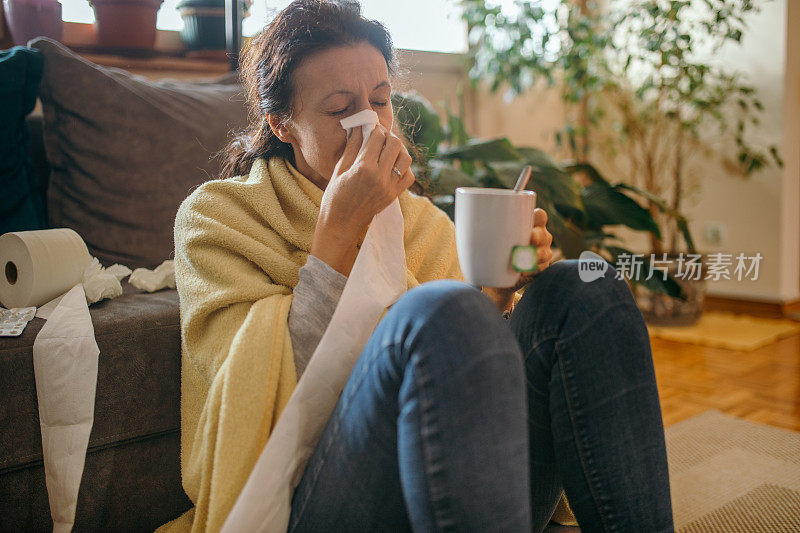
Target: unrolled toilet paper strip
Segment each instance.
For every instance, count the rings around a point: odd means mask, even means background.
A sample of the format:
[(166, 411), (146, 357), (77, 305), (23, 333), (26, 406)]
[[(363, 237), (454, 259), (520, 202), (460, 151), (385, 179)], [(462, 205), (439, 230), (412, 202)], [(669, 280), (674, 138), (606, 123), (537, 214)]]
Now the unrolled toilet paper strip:
[[(306, 465), (357, 359), (385, 309), (406, 291), (406, 267), (403, 237), (403, 217), (396, 198), (390, 205), (374, 217), (330, 322), (267, 442), (222, 529), (223, 533), (242, 532), (285, 532), (288, 527), (293, 492), (302, 477)], [(377, 124), (377, 115), (371, 111), (356, 123), (341, 121), (351, 127)]]
[(56, 297), (42, 306), (37, 308), (35, 316), (38, 318), (41, 318), (47, 320), (58, 305), (63, 297), (66, 293)]
[(79, 282), (63, 296), (34, 341), (33, 358), (46, 481), (54, 532), (69, 532), (74, 522), (77, 498), (93, 421), (99, 350), (96, 343), (83, 285)]

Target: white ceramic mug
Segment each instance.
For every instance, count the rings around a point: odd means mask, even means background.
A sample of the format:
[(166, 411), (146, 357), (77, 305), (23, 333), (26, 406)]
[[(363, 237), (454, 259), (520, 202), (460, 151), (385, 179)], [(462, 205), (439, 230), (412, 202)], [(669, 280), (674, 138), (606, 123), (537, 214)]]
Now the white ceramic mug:
[(511, 259), (513, 247), (529, 245), (534, 218), (534, 210), (536, 206), (536, 192), (526, 190), (516, 193), (512, 190), (474, 187), (462, 187), (455, 190), (455, 222), (457, 251), (460, 265), (466, 281), (472, 285), (501, 288), (516, 285), (521, 273), (512, 268)]

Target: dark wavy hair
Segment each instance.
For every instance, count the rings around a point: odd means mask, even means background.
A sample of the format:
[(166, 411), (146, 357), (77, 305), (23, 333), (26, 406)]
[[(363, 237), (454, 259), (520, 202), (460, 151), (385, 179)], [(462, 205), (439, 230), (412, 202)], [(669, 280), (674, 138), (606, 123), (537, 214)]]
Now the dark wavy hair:
[(249, 109), (249, 123), (245, 130), (236, 133), (222, 154), (223, 158), (222, 179), (247, 174), (256, 159), (280, 156), (293, 160), (292, 145), (283, 142), (273, 134), (267, 121), (267, 113), (286, 121), (292, 116), (293, 74), (302, 60), (314, 53), (331, 47), (367, 42), (380, 51), (385, 60), (390, 74), (396, 74), (396, 58), (390, 34), (381, 23), (363, 18), (360, 3), (352, 0), (295, 0), (279, 13), (249, 44), (243, 53), (240, 64), (241, 77), (246, 87)]

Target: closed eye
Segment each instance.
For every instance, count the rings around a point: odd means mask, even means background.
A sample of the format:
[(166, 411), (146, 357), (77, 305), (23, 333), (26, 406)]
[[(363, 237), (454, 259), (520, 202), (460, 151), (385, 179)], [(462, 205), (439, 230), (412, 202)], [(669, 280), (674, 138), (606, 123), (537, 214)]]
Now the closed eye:
[[(329, 112), (332, 116), (340, 116), (348, 112), (351, 106), (347, 106), (347, 107)], [(379, 107), (385, 107), (389, 105), (389, 101), (372, 101), (371, 105)]]

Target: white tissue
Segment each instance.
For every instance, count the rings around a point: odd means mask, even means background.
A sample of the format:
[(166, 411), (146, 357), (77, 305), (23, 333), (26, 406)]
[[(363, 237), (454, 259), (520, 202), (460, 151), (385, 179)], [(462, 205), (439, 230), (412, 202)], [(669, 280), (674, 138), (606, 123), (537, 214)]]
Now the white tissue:
[(123, 291), (120, 280), (132, 272), (130, 269), (118, 263), (107, 268), (101, 266), (98, 259), (93, 257), (92, 262), (84, 269), (82, 281), (87, 301), (89, 305), (106, 298), (114, 298), (122, 295)]
[(138, 268), (134, 270), (129, 279), (129, 283), (137, 288), (142, 289), (148, 292), (154, 292), (166, 288), (176, 288), (174, 273), (174, 260), (166, 260), (153, 270), (142, 268)]
[(110, 274), (117, 278), (118, 281), (120, 281), (131, 273), (131, 269), (126, 266), (119, 264), (115, 264), (105, 268), (105, 272)]
[(362, 142), (359, 153), (363, 150), (373, 129), (379, 124), (379, 119), (377, 113), (370, 109), (365, 109), (340, 121), (340, 125), (347, 131), (346, 135), (348, 139), (354, 127), (362, 127)]
[[(370, 226), (330, 323), (276, 425), (223, 527), (222, 532), (285, 532), (288, 527), (293, 492), (302, 477), (306, 465), (359, 355), (386, 308), (406, 291), (406, 267), (403, 237), (403, 217), (396, 198), (389, 206), (375, 216)], [(378, 122), (376, 114), (369, 109), (341, 121), (343, 126), (369, 128), (370, 132)], [(368, 136), (366, 132), (362, 149)]]

